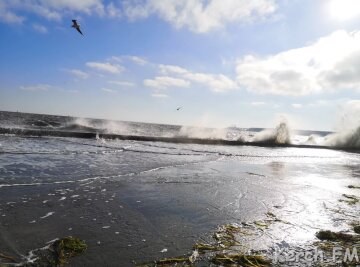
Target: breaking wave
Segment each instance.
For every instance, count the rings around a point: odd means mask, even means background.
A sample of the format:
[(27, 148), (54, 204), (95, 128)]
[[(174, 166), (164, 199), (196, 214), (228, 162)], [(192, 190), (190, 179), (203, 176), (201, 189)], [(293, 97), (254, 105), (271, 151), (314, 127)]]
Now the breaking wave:
[(76, 118), (71, 121), (67, 122), (61, 127), (59, 127), (59, 130), (70, 131), (81, 131), (97, 133), (118, 134), (130, 134), (131, 132), (126, 125), (120, 122), (109, 121), (95, 120), (80, 118)]
[[(229, 127), (221, 129), (145, 123), (113, 121), (96, 119), (85, 119), (61, 116), (18, 113), (6, 112), (0, 112), (0, 134), (7, 134), (27, 136), (46, 136), (69, 137), (97, 139), (111, 139), (160, 142), (179, 143), (189, 143), (215, 145), (243, 145), (276, 146), (319, 147), (329, 147), (349, 149), (360, 149), (360, 127), (350, 130), (345, 130), (334, 133), (314, 131), (295, 131), (290, 129), (289, 124), (286, 120), (282, 120), (274, 129), (246, 128)], [(35, 124), (34, 121), (41, 122)]]
[(267, 142), (271, 143), (284, 145), (287, 144), (291, 144), (291, 132), (287, 122), (282, 122), (274, 129), (269, 129), (262, 131), (258, 133), (252, 138), (251, 142)]
[(325, 137), (325, 139), (322, 145), (334, 147), (355, 148), (360, 148), (360, 126), (356, 128), (355, 129), (349, 130), (342, 132), (331, 134)]

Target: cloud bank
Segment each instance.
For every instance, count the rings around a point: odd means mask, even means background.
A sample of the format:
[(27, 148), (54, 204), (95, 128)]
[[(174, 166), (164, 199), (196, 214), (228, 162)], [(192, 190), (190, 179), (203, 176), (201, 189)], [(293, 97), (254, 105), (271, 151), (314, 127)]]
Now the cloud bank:
[(124, 0), (123, 2), (99, 0), (83, 0), (79, 1), (61, 0), (2, 0), (0, 7), (0, 20), (10, 23), (21, 23), (25, 18), (16, 13), (33, 13), (51, 20), (59, 21), (65, 16), (70, 14), (79, 13), (90, 15), (94, 14), (102, 17), (113, 18), (125, 17), (131, 21), (147, 18), (151, 16), (156, 16), (161, 19), (177, 28), (185, 28), (197, 33), (204, 33), (216, 29), (221, 28), (230, 23), (247, 23), (264, 19), (276, 11), (277, 7), (275, 0), (258, 0), (254, 1), (242, 0), (183, 0), (179, 1), (169, 0)]
[(360, 32), (347, 32), (342, 30), (335, 32), (328, 36), (319, 39), (315, 42), (307, 46), (282, 52), (277, 54), (262, 57), (251, 55), (246, 55), (242, 59), (238, 60), (236, 69), (237, 75), (237, 81), (240, 86), (250, 91), (257, 93), (263, 93), (281, 95), (291, 95), (295, 96), (349, 89), (356, 90), (360, 90)]
[(204, 33), (222, 27), (227, 24), (237, 22), (246, 23), (266, 17), (275, 12), (277, 8), (277, 6), (274, 0), (259, 0), (255, 1), (241, 0), (184, 0), (180, 1), (166, 0), (144, 0), (136, 1), (126, 0), (124, 6), (124, 12), (127, 17), (132, 20), (142, 19), (154, 15), (167, 22), (177, 28), (187, 28), (193, 32)]

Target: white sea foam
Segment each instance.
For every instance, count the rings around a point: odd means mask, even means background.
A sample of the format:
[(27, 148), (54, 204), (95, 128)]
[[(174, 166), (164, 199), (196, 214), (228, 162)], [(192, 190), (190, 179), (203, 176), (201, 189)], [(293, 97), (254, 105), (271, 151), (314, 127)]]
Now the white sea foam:
[(53, 215), (55, 212), (48, 212), (47, 214), (41, 217), (40, 218), (40, 219), (44, 219)]

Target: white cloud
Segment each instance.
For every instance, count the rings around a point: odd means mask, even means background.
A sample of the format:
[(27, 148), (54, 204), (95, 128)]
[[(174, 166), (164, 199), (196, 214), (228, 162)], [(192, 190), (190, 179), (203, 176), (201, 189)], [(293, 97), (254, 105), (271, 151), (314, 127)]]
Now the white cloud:
[(300, 95), (345, 89), (360, 89), (360, 68), (358, 67), (360, 63), (360, 32), (356, 32), (336, 31), (330, 35), (322, 38), (307, 46), (282, 52), (277, 54), (264, 57), (259, 57), (248, 55), (237, 62), (237, 80), (240, 86), (257, 93), (268, 93), (282, 95)]
[(61, 11), (57, 10), (51, 8), (46, 5), (42, 5), (41, 3), (33, 3), (29, 1), (23, 3), (23, 5), (14, 5), (16, 10), (20, 10), (25, 11), (32, 13), (34, 13), (49, 20), (53, 20), (57, 21), (61, 20), (62, 16)]
[(108, 61), (122, 62), (124, 57), (125, 56), (113, 56), (109, 58)]
[(109, 61), (122, 62), (125, 60), (129, 60), (138, 65), (143, 66), (149, 63), (146, 59), (138, 56), (120, 55), (122, 56), (113, 56), (109, 58)]
[(104, 8), (102, 1), (103, 0), (83, 0), (79, 1), (65, 0), (36, 0), (30, 2), (35, 3), (39, 5), (53, 9), (58, 10), (68, 10), (87, 13), (90, 14), (93, 12), (102, 13)]
[(293, 108), (299, 109), (303, 107), (303, 105), (302, 104), (294, 103), (291, 105)]
[(148, 79), (144, 80), (144, 85), (148, 87), (151, 87), (155, 89), (165, 89), (174, 87), (178, 87), (185, 88), (190, 86), (190, 82), (186, 81), (182, 79), (165, 76), (158, 76), (160, 77), (156, 77), (153, 79)]
[(141, 66), (143, 66), (147, 64), (148, 63), (147, 60), (146, 60), (143, 58), (136, 56), (129, 56), (129, 59), (133, 61), (135, 63)]
[(187, 70), (181, 67), (173, 65), (161, 65), (163, 64), (159, 65), (160, 73), (165, 74), (163, 75), (174, 74), (184, 74), (188, 72)]
[(117, 91), (112, 89), (106, 88), (101, 88), (102, 91), (108, 93), (116, 93)]
[(8, 20), (11, 13), (14, 18), (14, 16), (19, 17), (16, 13), (32, 13), (46, 18), (50, 20), (61, 20), (63, 16), (70, 15), (77, 13), (81, 13), (89, 15), (96, 14), (100, 16), (108, 15), (110, 17), (117, 17), (121, 14), (119, 8), (115, 6), (113, 2), (110, 2), (107, 6), (104, 4), (104, 0), (83, 0), (79, 1), (65, 0), (1, 0), (0, 7), (0, 19), (3, 13), (8, 14)]
[(159, 65), (160, 73), (165, 74), (171, 75), (171, 74), (179, 76), (181, 78), (190, 82), (194, 82), (206, 87), (213, 91), (218, 92), (223, 92), (236, 89), (238, 88), (236, 82), (226, 76), (222, 74), (212, 74), (192, 72), (184, 68), (178, 66), (172, 65)]
[(168, 95), (159, 93), (155, 93), (151, 95), (153, 96), (151, 97), (158, 98), (168, 98)]
[(131, 82), (121, 81), (108, 81), (108, 83), (118, 85), (124, 87), (134, 87), (135, 85), (135, 84)]
[(214, 74), (194, 73), (188, 73), (183, 76), (195, 82), (202, 84), (206, 86), (211, 90), (217, 92), (223, 92), (236, 89), (238, 88), (237, 84), (231, 79), (226, 76), (222, 74), (212, 75)]
[(259, 101), (257, 102), (251, 102), (251, 105), (256, 106), (263, 106), (267, 104), (264, 102)]
[(105, 72), (114, 73), (119, 73), (125, 70), (125, 68), (117, 64), (112, 64), (108, 62), (87, 62), (86, 65), (87, 66), (94, 69)]
[(68, 69), (70, 70), (65, 70), (70, 73), (76, 77), (82, 79), (87, 79), (89, 76), (89, 74), (83, 71), (76, 69)]
[(2, 21), (11, 24), (22, 24), (25, 19), (24, 17), (17, 15), (13, 12), (9, 10), (6, 4), (6, 2), (0, 2), (0, 21)]
[(124, 4), (124, 11), (128, 18), (134, 20), (148, 17), (153, 14), (170, 23), (177, 28), (181, 28), (185, 27), (195, 32), (202, 33), (215, 29), (220, 28), (227, 24), (236, 22), (245, 23), (264, 18), (275, 12), (277, 8), (274, 0), (258, 0), (254, 1), (244, 0), (184, 0), (180, 1), (166, 0), (141, 0), (135, 1), (127, 0)]
[(52, 88), (54, 88), (50, 85), (46, 84), (38, 84), (36, 85), (24, 86), (20, 86), (20, 89), (26, 91), (47, 91), (51, 89)]
[(106, 7), (106, 10), (109, 17), (114, 18), (121, 17), (122, 15), (122, 13), (120, 9), (115, 6), (113, 2), (109, 3)]
[(48, 31), (46, 27), (42, 25), (38, 24), (33, 24), (33, 29), (38, 32), (44, 34), (46, 34)]

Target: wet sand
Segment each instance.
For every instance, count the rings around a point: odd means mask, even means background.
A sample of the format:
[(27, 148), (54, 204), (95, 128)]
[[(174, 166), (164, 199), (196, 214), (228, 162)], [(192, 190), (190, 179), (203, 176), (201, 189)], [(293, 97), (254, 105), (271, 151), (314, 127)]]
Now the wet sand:
[[(84, 239), (89, 249), (83, 254), (71, 259), (69, 266), (132, 266), (164, 258), (191, 254), (192, 247), (196, 242), (209, 240), (218, 226), (233, 223), (264, 221), (269, 211), (288, 223), (274, 223), (249, 243), (256, 250), (268, 250), (279, 245), (299, 246), (316, 241), (315, 233), (320, 230), (348, 231), (350, 222), (359, 218), (359, 204), (352, 205), (338, 201), (346, 194), (360, 196), (360, 190), (348, 188), (347, 185), (359, 185), (360, 171), (359, 167), (360, 157), (356, 154), (327, 150), (283, 148), (262, 151), (255, 147), (246, 149), (249, 153), (242, 156), (227, 156), (205, 152), (198, 156), (175, 156), (170, 164), (164, 164), (164, 158), (170, 157), (153, 151), (127, 152), (136, 153), (139, 161), (146, 156), (155, 162), (162, 162), (159, 166), (119, 175), (114, 170), (112, 176), (100, 176), (59, 179), (55, 181), (44, 177), (40, 183), (25, 183), (23, 179), (12, 183), (0, 183), (0, 252), (22, 261), (21, 256), (32, 250), (43, 247), (51, 240), (71, 235)], [(1, 154), (2, 159), (25, 162), (30, 159), (23, 155), (21, 160), (14, 154)], [(45, 154), (41, 158), (46, 158), (54, 164), (53, 168), (62, 169), (55, 155)], [(90, 165), (99, 158), (87, 159), (88, 173), (92, 172)], [(125, 158), (118, 158), (110, 164), (126, 164)], [(1, 178), (9, 177), (2, 171)], [(345, 214), (333, 210), (344, 210)], [(55, 183), (60, 180), (69, 182)], [(161, 147), (165, 144), (155, 143)]]

